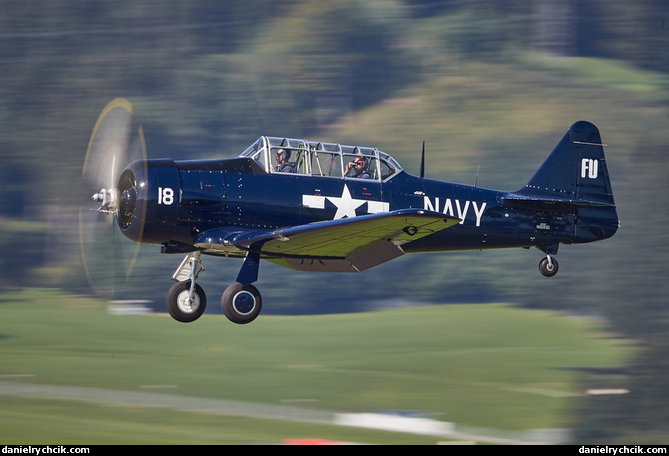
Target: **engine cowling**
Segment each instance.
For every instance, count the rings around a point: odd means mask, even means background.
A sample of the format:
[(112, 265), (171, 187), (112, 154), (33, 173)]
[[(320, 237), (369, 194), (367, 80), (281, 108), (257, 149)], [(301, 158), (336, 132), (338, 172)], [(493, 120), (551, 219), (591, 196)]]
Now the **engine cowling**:
[(119, 178), (118, 189), (118, 201), (117, 221), (121, 230), (126, 237), (136, 242), (159, 244), (172, 241), (189, 242), (189, 237), (179, 232), (178, 221), (180, 187), (179, 172), (174, 161), (166, 158), (156, 160), (142, 160), (134, 162), (127, 166)]

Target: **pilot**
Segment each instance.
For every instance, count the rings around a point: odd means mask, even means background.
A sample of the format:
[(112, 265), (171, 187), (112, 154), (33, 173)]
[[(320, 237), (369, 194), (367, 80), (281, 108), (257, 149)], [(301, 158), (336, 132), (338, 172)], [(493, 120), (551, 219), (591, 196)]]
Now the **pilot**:
[(291, 155), (291, 149), (278, 149), (276, 155), (276, 159), (278, 164), (274, 167), (274, 171), (278, 172), (291, 173), (296, 173), (296, 171), (292, 164), (291, 165), (288, 161)]
[(372, 177), (368, 170), (368, 163), (366, 158), (360, 156), (355, 158), (354, 162), (349, 162), (346, 167), (344, 175), (346, 177), (350, 177), (364, 179), (371, 179)]

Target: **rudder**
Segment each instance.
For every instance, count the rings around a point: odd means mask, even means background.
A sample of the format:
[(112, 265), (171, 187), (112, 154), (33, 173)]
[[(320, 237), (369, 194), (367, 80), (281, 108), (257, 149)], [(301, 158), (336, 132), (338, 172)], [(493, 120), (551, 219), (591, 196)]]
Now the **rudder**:
[(578, 199), (594, 201), (607, 204), (614, 205), (613, 195), (605, 159), (603, 146), (598, 129), (591, 123), (581, 121), (573, 125), (569, 132), (570, 140), (576, 150), (578, 171), (577, 178), (576, 196)]

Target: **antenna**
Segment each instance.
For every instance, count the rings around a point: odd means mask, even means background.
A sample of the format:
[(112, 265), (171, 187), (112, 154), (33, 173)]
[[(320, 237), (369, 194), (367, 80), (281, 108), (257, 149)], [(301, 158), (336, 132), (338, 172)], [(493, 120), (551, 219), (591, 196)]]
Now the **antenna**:
[(424, 174), (425, 168), (424, 169), (425, 161), (425, 141), (423, 141), (422, 150), (421, 162), (420, 169), (420, 178), (424, 178)]
[(477, 187), (478, 176), (479, 176), (480, 165), (479, 163), (477, 170), (474, 186), (475, 187)]

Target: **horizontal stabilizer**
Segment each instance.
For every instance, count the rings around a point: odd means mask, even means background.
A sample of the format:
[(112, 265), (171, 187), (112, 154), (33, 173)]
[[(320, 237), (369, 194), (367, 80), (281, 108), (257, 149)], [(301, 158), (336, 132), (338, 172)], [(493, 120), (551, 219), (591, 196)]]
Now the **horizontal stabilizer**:
[(553, 211), (558, 212), (562, 211), (566, 212), (576, 208), (587, 207), (615, 207), (614, 204), (596, 201), (577, 199), (551, 197), (529, 196), (521, 195), (512, 193), (502, 197), (503, 202), (520, 209), (539, 211)]

